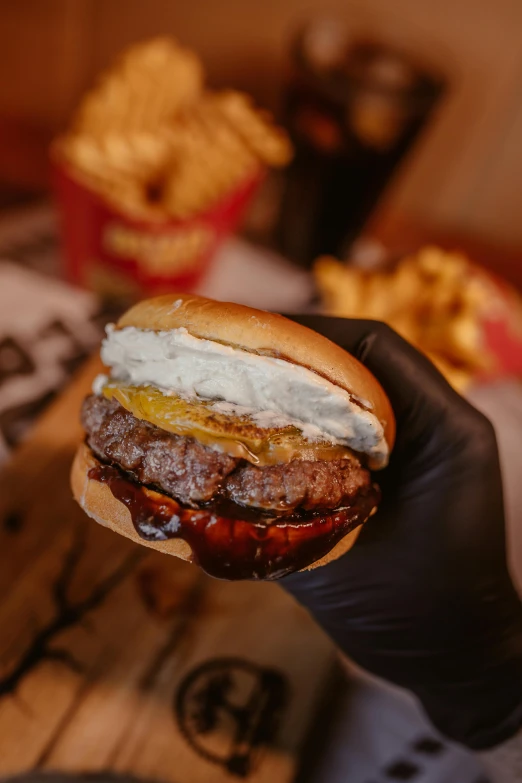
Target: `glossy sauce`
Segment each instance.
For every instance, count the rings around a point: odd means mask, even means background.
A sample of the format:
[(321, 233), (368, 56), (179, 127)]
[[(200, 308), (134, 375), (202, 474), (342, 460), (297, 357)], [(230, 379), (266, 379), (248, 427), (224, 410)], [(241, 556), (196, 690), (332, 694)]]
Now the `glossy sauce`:
[(313, 518), (309, 521), (263, 524), (218, 515), (209, 510), (185, 509), (173, 499), (131, 481), (117, 468), (101, 464), (89, 469), (88, 478), (107, 484), (113, 495), (129, 509), (134, 527), (139, 536), (148, 541), (161, 541), (178, 538), (184, 540), (192, 549), (194, 561), (211, 576), (224, 579), (275, 579), (305, 567), (323, 556), (345, 535), (364, 521), (379, 499), (378, 490), (370, 488), (367, 494), (359, 498), (354, 506)]

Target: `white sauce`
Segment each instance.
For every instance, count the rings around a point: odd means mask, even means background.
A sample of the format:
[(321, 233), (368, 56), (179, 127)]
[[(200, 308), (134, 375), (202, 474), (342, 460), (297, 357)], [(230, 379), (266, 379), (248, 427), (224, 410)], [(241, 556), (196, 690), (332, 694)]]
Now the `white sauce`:
[[(381, 424), (373, 413), (362, 409), (347, 392), (308, 369), (283, 360), (251, 353), (212, 341), (193, 337), (183, 328), (157, 332), (130, 327), (119, 330), (110, 325), (102, 347), (101, 356), (104, 363), (111, 368), (111, 379), (134, 385), (152, 385), (165, 392), (217, 401), (216, 408), (224, 412), (240, 412), (239, 406), (254, 416), (259, 426), (272, 426), (276, 420), (281, 423), (298, 422), (305, 436), (314, 439), (322, 438), (368, 454), (375, 466), (385, 466), (388, 458), (388, 450)], [(98, 378), (94, 385), (95, 394), (100, 392), (104, 380)]]

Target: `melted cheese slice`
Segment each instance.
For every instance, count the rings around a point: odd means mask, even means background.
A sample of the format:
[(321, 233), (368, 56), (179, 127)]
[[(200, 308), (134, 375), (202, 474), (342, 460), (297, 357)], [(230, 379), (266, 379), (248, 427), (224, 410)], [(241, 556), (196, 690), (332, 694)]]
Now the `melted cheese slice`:
[(205, 445), (260, 466), (277, 464), (295, 459), (308, 460), (354, 459), (353, 453), (345, 447), (325, 441), (311, 441), (306, 439), (298, 427), (291, 425), (261, 427), (251, 416), (245, 415), (238, 416), (222, 413), (212, 401), (187, 399), (174, 395), (166, 395), (154, 387), (125, 385), (111, 382), (103, 387), (102, 394), (109, 399), (114, 399), (136, 417), (175, 434), (193, 438)]

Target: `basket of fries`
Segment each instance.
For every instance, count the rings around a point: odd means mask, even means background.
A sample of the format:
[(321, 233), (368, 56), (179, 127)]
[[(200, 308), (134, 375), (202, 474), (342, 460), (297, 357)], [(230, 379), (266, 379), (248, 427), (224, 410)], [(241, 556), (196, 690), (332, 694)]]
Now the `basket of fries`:
[(274, 125), (269, 116), (255, 107), (248, 96), (231, 90), (211, 91), (204, 88), (202, 64), (194, 53), (182, 48), (170, 39), (160, 38), (133, 46), (124, 53), (83, 100), (67, 131), (54, 142), (51, 153), (56, 194), (60, 213), (66, 277), (105, 296), (126, 300), (171, 289), (190, 290), (201, 280), (224, 237), (233, 231), (269, 167), (285, 166), (291, 156), (291, 146), (285, 133)]
[(446, 251), (436, 247), (426, 247), (383, 268), (365, 270), (327, 256), (318, 259), (313, 270), (325, 312), (331, 315), (381, 320), (387, 323), (430, 358), (456, 389), (463, 392), (475, 383), (506, 376), (522, 376), (522, 300), (517, 292), (506, 283), (470, 261), (462, 253)]

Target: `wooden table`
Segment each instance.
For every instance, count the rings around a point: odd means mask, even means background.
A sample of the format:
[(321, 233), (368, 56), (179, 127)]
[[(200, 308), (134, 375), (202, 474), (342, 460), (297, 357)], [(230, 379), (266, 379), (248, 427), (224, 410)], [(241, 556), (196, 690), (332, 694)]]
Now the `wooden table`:
[(72, 500), (68, 477), (73, 452), (82, 435), (78, 418), (79, 406), (99, 366), (89, 365), (39, 422), (31, 438), (18, 449), (0, 480), (0, 776), (31, 770), (91, 771), (110, 770), (163, 781), (201, 783), (246, 780), (256, 783), (284, 783), (293, 779), (308, 733), (336, 669), (334, 648), (302, 609), (275, 584), (229, 583), (209, 579), (196, 567), (137, 545), (91, 522)]

